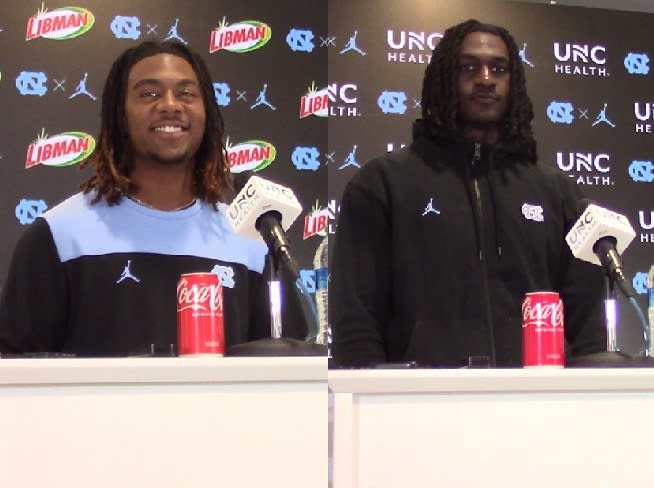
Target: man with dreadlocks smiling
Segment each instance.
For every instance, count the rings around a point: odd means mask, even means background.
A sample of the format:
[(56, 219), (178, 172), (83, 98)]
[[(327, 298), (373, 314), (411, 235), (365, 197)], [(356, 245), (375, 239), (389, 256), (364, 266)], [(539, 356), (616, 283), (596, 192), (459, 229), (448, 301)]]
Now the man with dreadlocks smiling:
[[(103, 93), (101, 129), (96, 149), (84, 165), (93, 165), (96, 173), (82, 185), (82, 191), (42, 215), (27, 229), (16, 247), (0, 305), (0, 352), (67, 352), (85, 355), (117, 355), (167, 349), (176, 342), (176, 283), (182, 273), (214, 271), (223, 285), (226, 344), (232, 345), (268, 336), (267, 287), (262, 275), (266, 250), (263, 244), (234, 235), (221, 210), (230, 193), (231, 181), (223, 139), (223, 120), (213, 94), (211, 76), (200, 57), (181, 43), (147, 41), (125, 51), (112, 65)], [(285, 329), (285, 335), (303, 339), (306, 333), (300, 321), (290, 321), (297, 329)]]
[(412, 143), (406, 148), (371, 160), (350, 180), (343, 194), (331, 270), (330, 322), (333, 328), (333, 352), (336, 363), (345, 366), (366, 366), (374, 363), (415, 361), (429, 366), (458, 367), (472, 363), (496, 366), (522, 366), (521, 302), (526, 292), (549, 290), (560, 292), (564, 304), (566, 349), (568, 356), (604, 351), (606, 342), (602, 303), (603, 277), (599, 267), (574, 259), (563, 238), (578, 215), (580, 192), (569, 178), (555, 168), (537, 163), (536, 143), (532, 131), (533, 108), (526, 91), (525, 77), (514, 38), (503, 28), (469, 20), (447, 30), (434, 51), (425, 74), (422, 93), (422, 118), (414, 122)]

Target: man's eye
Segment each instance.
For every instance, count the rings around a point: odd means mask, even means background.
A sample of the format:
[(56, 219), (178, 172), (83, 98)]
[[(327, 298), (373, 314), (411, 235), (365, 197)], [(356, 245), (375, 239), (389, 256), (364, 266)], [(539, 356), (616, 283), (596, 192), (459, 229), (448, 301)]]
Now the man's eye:
[(474, 72), (477, 68), (477, 66), (473, 64), (465, 63), (461, 63), (463, 64), (459, 64), (459, 70), (463, 72)]
[(495, 73), (506, 73), (508, 68), (505, 66), (494, 66), (490, 69)]
[(193, 92), (188, 90), (186, 90), (181, 93), (181, 95), (182, 97), (187, 98), (195, 98), (196, 96), (197, 95)]
[(158, 94), (156, 91), (152, 90), (148, 90), (143, 92), (142, 92), (140, 96), (143, 98), (152, 98), (157, 96)]

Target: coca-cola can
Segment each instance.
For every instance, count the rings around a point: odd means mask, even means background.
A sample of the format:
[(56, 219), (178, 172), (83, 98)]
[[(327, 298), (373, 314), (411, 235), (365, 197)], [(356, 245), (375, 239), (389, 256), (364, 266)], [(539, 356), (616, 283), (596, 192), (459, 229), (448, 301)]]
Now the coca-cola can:
[(558, 293), (549, 291), (527, 293), (524, 298), (522, 304), (523, 367), (563, 367), (565, 360), (563, 303)]
[(223, 356), (225, 351), (223, 301), (223, 290), (217, 275), (213, 273), (189, 273), (181, 275), (177, 285), (177, 320), (178, 352), (179, 356)]

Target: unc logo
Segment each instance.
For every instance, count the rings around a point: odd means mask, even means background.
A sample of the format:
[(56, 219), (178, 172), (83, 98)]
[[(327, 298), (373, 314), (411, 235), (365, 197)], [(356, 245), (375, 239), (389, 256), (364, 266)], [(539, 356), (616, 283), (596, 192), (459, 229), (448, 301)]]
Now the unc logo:
[(647, 54), (641, 53), (629, 53), (624, 60), (624, 65), (629, 74), (646, 75), (649, 73), (649, 58)]
[(406, 103), (407, 97), (404, 92), (383, 91), (377, 101), (379, 107), (384, 114), (405, 114), (407, 109)]
[(316, 289), (315, 270), (311, 269), (300, 269), (300, 275), (298, 279), (298, 288), (302, 289), (302, 286), (300, 286), (300, 281), (308, 293), (315, 293)]
[(650, 183), (654, 181), (654, 164), (650, 161), (640, 161), (634, 160), (629, 167), (628, 171), (630, 176), (634, 182), (641, 182)]
[(319, 168), (320, 164), (318, 160), (319, 154), (320, 154), (317, 148), (313, 147), (303, 147), (299, 146), (294, 149), (291, 158), (292, 162), (298, 170), (308, 170), (315, 171)]
[(44, 200), (33, 200), (21, 199), (15, 210), (15, 215), (21, 225), (29, 225), (47, 209), (47, 205)]
[(646, 272), (639, 272), (635, 274), (635, 275), (632, 281), (633, 286), (635, 291), (639, 294), (647, 294), (647, 276), (648, 276)]
[(547, 109), (547, 114), (549, 118), (552, 123), (558, 123), (571, 124), (574, 118), (573, 111), (573, 105), (568, 102), (558, 102), (554, 101), (550, 103)]
[(290, 49), (295, 52), (312, 52), (315, 46), (313, 42), (314, 35), (311, 30), (304, 30), (292, 28), (286, 36), (286, 42)]
[(233, 268), (228, 266), (215, 265), (211, 272), (212, 273), (217, 275), (223, 287), (231, 288), (235, 288), (234, 272)]
[(230, 91), (230, 86), (226, 83), (213, 83), (214, 93), (215, 98), (216, 102), (219, 106), (227, 106), (231, 103), (231, 99), (229, 95)]
[(524, 217), (528, 220), (539, 222), (544, 222), (543, 209), (541, 206), (524, 203), (521, 208), (522, 213)]
[(135, 40), (139, 38), (141, 33), (139, 29), (140, 25), (140, 21), (138, 17), (130, 16), (115, 16), (110, 25), (110, 27), (112, 32), (117, 39), (128, 39)]
[(21, 95), (28, 95), (43, 96), (47, 91), (46, 83), (48, 79), (44, 72), (32, 72), (22, 71), (16, 79), (15, 85)]

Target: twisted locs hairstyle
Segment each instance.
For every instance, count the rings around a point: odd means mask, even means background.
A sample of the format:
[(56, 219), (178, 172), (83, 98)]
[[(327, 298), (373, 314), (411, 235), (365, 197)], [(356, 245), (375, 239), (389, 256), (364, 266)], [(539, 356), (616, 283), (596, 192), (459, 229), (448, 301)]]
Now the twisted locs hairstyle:
[(102, 97), (101, 128), (96, 147), (88, 159), (81, 164), (82, 168), (93, 165), (96, 173), (79, 186), (84, 192), (97, 191), (93, 204), (103, 198), (111, 205), (118, 203), (122, 197), (135, 189), (130, 177), (133, 156), (126, 121), (125, 105), (128, 77), (132, 67), (142, 59), (159, 54), (171, 54), (185, 59), (192, 67), (199, 81), (206, 113), (204, 136), (195, 157), (193, 172), (193, 191), (194, 195), (214, 205), (224, 200), (233, 186), (228, 165), (225, 145), (223, 140), (224, 124), (219, 108), (215, 100), (211, 78), (206, 65), (199, 55), (181, 43), (173, 41), (146, 41), (127, 50), (116, 59), (111, 68), (105, 84)]
[(531, 125), (534, 115), (532, 103), (527, 93), (525, 75), (516, 42), (508, 31), (502, 27), (481, 23), (473, 18), (446, 30), (442, 38), (433, 51), (431, 59), (424, 75), (421, 100), (422, 118), (415, 122), (413, 128), (413, 139), (425, 135), (436, 138), (449, 138), (460, 136), (461, 132), (459, 116), (459, 100), (457, 90), (457, 69), (458, 57), (462, 42), (466, 35), (473, 32), (482, 32), (497, 35), (503, 40), (509, 50), (510, 76), (510, 97), (504, 119), (501, 123), (501, 138), (505, 141), (519, 141), (527, 146), (529, 160), (536, 161), (536, 144)]

